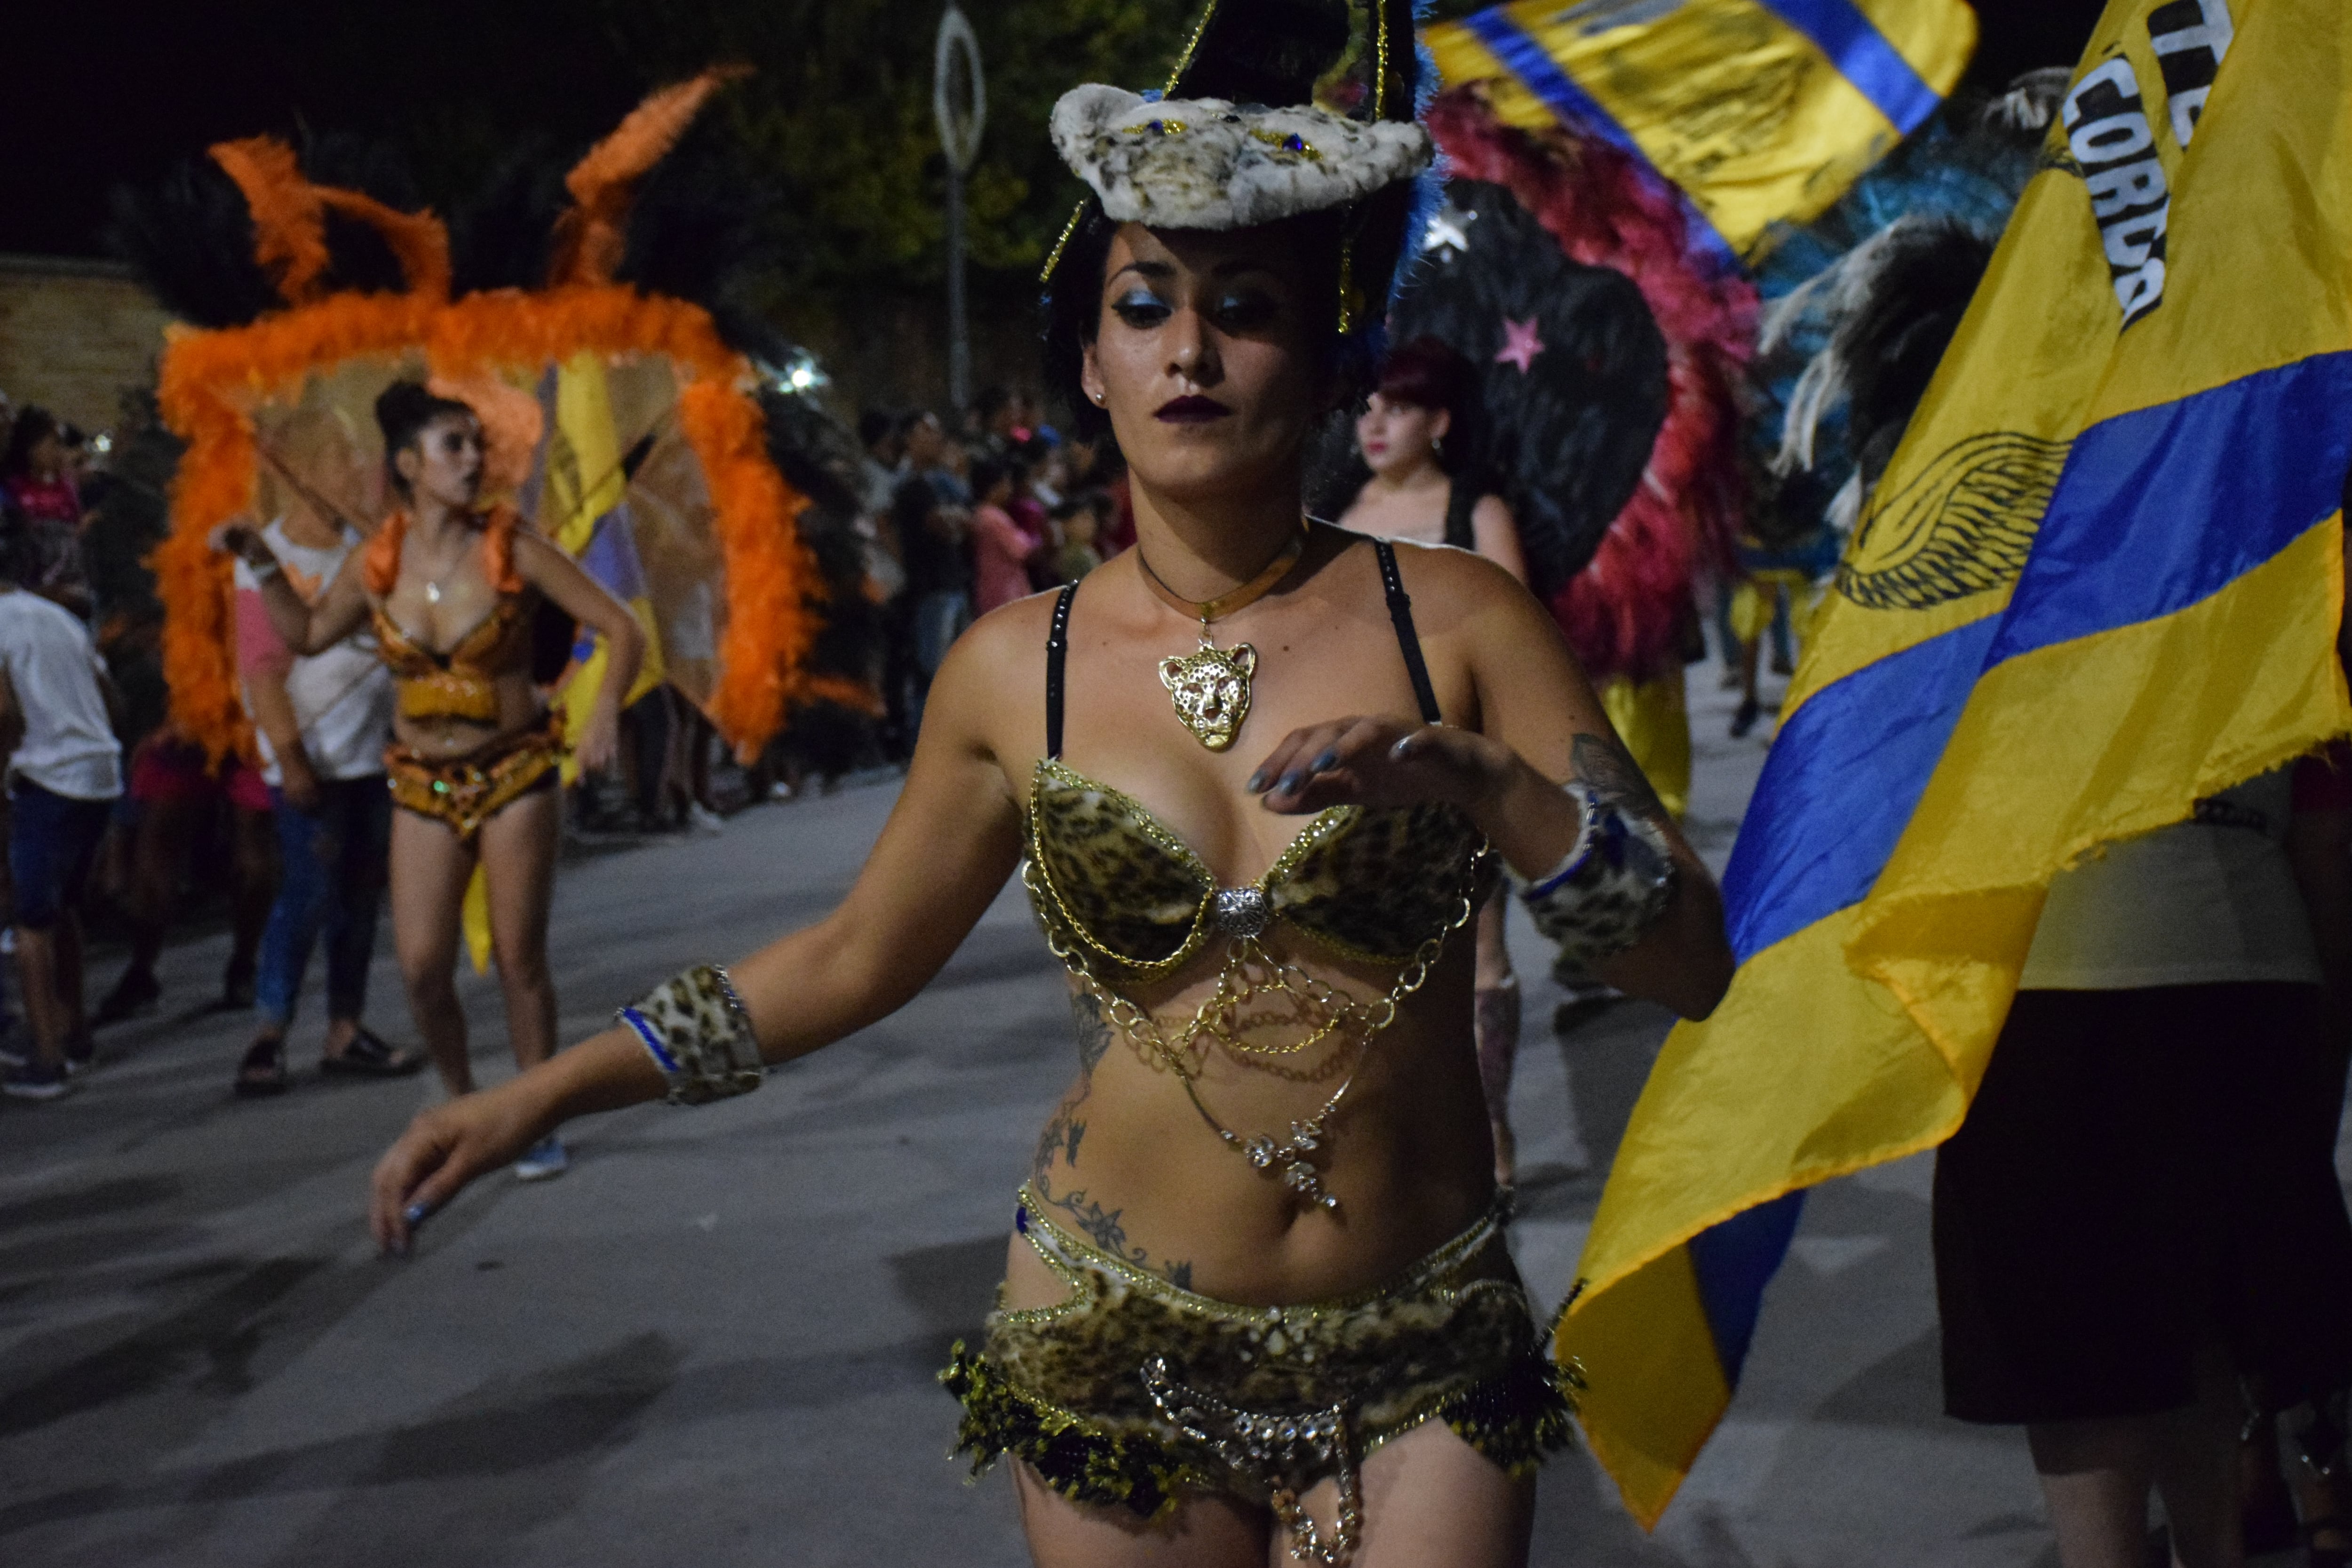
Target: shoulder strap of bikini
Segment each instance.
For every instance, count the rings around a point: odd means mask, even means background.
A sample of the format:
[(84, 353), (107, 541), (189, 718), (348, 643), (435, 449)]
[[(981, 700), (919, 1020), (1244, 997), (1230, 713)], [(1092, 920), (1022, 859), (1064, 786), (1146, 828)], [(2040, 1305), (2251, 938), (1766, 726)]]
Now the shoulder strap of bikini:
[(1435, 698), (1412, 616), (1410, 599), (1403, 587), (1392, 544), (1386, 541), (1372, 542), (1382, 577), (1386, 600), (1423, 721), (1433, 725), (1442, 722), (1442, 714)]
[(1444, 521), (1444, 542), (1449, 545), (1468, 550), (1475, 550), (1475, 535), (1473, 513), (1479, 499), (1476, 488), (1466, 476), (1454, 476), (1450, 482), (1448, 502)]
[(1075, 580), (1064, 586), (1055, 602), (1047, 647), (1046, 695), (1046, 756), (1058, 761), (1062, 753), (1065, 703), (1065, 675), (1067, 648), (1067, 627), (1072, 604), (1078, 584)]

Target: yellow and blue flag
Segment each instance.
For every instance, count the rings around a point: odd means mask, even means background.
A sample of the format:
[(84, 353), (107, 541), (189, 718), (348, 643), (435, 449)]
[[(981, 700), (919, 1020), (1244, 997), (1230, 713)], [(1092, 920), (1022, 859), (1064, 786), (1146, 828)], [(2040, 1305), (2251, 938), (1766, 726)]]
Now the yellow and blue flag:
[(1716, 1016), (1671, 1036), (1634, 1113), (1585, 1249), (1556, 1349), (1585, 1369), (1587, 1435), (1641, 1521), (1655, 1522), (1730, 1399), (1761, 1303), (1809, 1184), (1937, 1145), (1960, 1125), (2007, 1013), (2051, 877), (2103, 843), (2184, 819), (2198, 800), (2352, 729), (2334, 641), (2343, 605), (2343, 492), (2352, 448), (2352, 8), (2336, 0), (2111, 0), (1984, 282), (1860, 523), (1801, 668), (1724, 882), (1739, 973)]
[(1704, 221), (1694, 233), (1743, 258), (1759, 249), (1776, 224), (1804, 222), (1823, 211), (1862, 174), (1932, 114), (1958, 80), (1976, 43), (1975, 12), (1963, 0), (1516, 0), (1423, 31), (1445, 85), (1490, 81), (1492, 109), (1504, 122), (1535, 128), (1560, 122), (1630, 151), (1679, 189)]

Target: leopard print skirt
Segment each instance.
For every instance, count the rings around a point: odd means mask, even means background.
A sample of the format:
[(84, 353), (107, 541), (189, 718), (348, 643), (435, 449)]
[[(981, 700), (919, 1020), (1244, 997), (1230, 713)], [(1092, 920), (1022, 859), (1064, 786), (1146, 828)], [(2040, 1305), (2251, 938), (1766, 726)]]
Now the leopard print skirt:
[(1079, 1503), (1124, 1508), (1150, 1520), (1172, 1513), (1184, 1490), (1220, 1491), (1260, 1503), (1298, 1494), (1328, 1476), (1352, 1489), (1356, 1466), (1381, 1445), (1431, 1419), (1441, 1419), (1496, 1465), (1521, 1476), (1570, 1441), (1575, 1379), (1553, 1363), (1504, 1241), (1502, 1205), (1385, 1287), (1339, 1300), (1280, 1307), (1242, 1307), (1197, 1294), (1091, 1247), (1047, 1219), (1025, 1186), (1015, 1225), (1071, 1294), (1057, 1305), (991, 1313), (981, 1354), (959, 1343), (941, 1380), (964, 1405), (958, 1447), (979, 1472), (1004, 1454), (1024, 1460), (1054, 1489)]

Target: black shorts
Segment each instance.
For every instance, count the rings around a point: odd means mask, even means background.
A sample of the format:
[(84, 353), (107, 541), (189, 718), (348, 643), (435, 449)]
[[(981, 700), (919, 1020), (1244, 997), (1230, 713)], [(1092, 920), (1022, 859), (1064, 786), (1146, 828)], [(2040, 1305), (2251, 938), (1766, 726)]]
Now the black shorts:
[(1947, 1412), (1965, 1421), (2018, 1423), (2132, 1416), (2175, 1409), (2189, 1401), (2194, 1352), (2218, 1340), (2234, 1350), (2242, 1372), (2266, 1376), (2283, 1402), (2352, 1382), (2352, 1228), (2332, 1159), (2344, 1089), (2342, 1059), (2321, 1032), (2315, 986), (2235, 984), (2113, 991), (2029, 991), (2019, 994), (1964, 1126), (1938, 1152), (1933, 1215)]

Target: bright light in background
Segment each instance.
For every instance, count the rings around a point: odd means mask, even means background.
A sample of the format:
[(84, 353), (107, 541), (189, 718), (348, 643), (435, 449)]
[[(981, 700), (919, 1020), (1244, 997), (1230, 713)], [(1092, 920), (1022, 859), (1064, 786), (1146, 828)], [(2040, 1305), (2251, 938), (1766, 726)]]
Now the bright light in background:
[(770, 379), (778, 390), (789, 395), (811, 395), (831, 384), (831, 378), (813, 353), (805, 350), (796, 350), (782, 366), (764, 366)]

